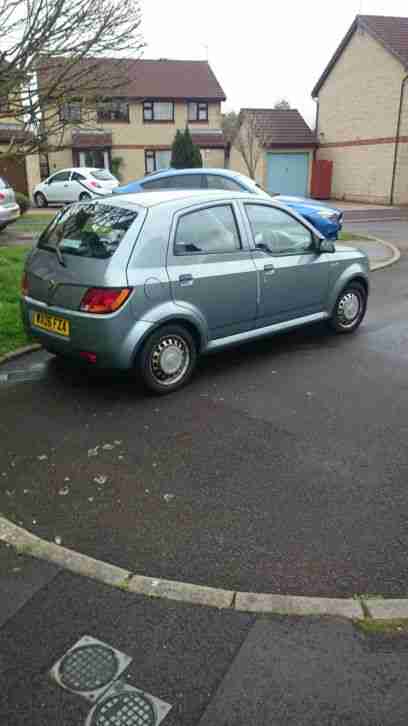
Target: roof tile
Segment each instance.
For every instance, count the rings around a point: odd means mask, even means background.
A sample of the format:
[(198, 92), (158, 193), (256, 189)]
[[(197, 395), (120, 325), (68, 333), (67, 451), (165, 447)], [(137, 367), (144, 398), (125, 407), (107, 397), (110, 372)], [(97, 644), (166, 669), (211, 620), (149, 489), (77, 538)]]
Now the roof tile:
[[(60, 91), (62, 85), (72, 93), (80, 85), (107, 96), (114, 95), (140, 99), (144, 98), (157, 99), (209, 99), (222, 101), (227, 98), (207, 61), (123, 59), (104, 58), (100, 59), (88, 58), (77, 63), (70, 72), (64, 70), (67, 66), (67, 59), (42, 58), (38, 71), (39, 86), (43, 93), (53, 84), (54, 78), (64, 77), (58, 87)], [(78, 74), (81, 74), (81, 84), (77, 80)]]
[(240, 113), (242, 116), (249, 115), (255, 117), (255, 126), (266, 147), (283, 146), (317, 146), (317, 141), (315, 135), (306, 123), (297, 109), (259, 109), (243, 108)]

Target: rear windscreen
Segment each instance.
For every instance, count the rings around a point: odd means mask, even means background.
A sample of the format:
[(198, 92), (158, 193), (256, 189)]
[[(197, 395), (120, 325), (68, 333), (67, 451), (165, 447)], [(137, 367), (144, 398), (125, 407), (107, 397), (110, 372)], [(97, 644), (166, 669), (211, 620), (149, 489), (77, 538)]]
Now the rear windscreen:
[(109, 171), (102, 169), (100, 170), (95, 170), (91, 172), (91, 176), (98, 180), (105, 181), (116, 181), (116, 179)]
[(10, 185), (9, 184), (6, 179), (3, 178), (5, 177), (0, 177), (0, 189), (9, 188)]
[(54, 251), (57, 245), (61, 253), (90, 258), (105, 259), (111, 257), (119, 246), (125, 234), (138, 216), (138, 212), (120, 207), (97, 203), (74, 204), (60, 212), (49, 226), (42, 234), (37, 247)]

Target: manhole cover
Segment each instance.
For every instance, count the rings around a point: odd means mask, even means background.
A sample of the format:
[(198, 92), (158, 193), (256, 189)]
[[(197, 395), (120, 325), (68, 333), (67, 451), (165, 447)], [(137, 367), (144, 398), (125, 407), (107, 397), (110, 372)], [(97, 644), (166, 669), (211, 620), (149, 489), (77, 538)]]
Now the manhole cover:
[(90, 724), (92, 726), (156, 726), (156, 714), (153, 704), (142, 694), (138, 692), (125, 692), (110, 696), (96, 706), (93, 712)]
[(92, 702), (96, 702), (100, 697), (124, 671), (132, 661), (131, 657), (107, 644), (90, 636), (83, 636), (51, 669), (50, 674), (60, 686), (73, 692), (77, 693)]
[(59, 675), (62, 685), (71, 690), (82, 692), (92, 691), (100, 689), (110, 683), (115, 677), (119, 666), (117, 657), (113, 650), (107, 646), (96, 644), (92, 644), (79, 647), (68, 653), (62, 660), (59, 667)]

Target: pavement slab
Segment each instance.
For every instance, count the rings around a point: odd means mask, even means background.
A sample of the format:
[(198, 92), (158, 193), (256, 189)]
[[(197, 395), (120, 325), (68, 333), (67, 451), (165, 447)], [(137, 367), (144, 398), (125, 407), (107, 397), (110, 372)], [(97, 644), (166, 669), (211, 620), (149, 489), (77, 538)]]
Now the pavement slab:
[(49, 676), (50, 668), (84, 635), (91, 636), (130, 656), (133, 660), (123, 677), (128, 684), (151, 694), (172, 705), (172, 709), (164, 722), (166, 726), (192, 726), (197, 724), (212, 695), (218, 687), (254, 621), (252, 616), (208, 608), (154, 600), (121, 591), (62, 571), (53, 581), (42, 587), (0, 630), (0, 686), (3, 697), (0, 702), (0, 723), (10, 726), (71, 726), (84, 723), (91, 705), (81, 697), (63, 690)]
[(216, 695), (199, 722), (200, 726), (294, 726), (406, 726), (408, 711), (408, 638), (406, 634), (397, 637), (367, 636), (356, 630), (354, 626), (341, 620), (274, 618), (257, 620), (234, 661)]

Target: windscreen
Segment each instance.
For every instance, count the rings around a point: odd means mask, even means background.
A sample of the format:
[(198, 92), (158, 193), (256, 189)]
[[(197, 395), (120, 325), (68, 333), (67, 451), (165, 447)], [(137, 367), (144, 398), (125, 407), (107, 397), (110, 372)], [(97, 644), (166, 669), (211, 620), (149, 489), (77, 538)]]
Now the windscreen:
[(1, 177), (0, 178), (0, 189), (10, 188), (8, 187), (10, 186), (9, 184), (5, 178)]
[(48, 249), (54, 251), (57, 246), (61, 253), (90, 258), (105, 259), (111, 257), (119, 246), (125, 234), (138, 216), (138, 211), (100, 203), (89, 203), (87, 204), (74, 204), (61, 212), (41, 235), (38, 245), (39, 249)]

